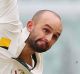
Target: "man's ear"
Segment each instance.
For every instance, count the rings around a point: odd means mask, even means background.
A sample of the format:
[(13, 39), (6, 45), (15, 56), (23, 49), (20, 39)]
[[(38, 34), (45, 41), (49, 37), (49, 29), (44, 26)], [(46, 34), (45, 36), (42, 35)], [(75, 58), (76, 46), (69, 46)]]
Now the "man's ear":
[(28, 21), (27, 26), (28, 31), (31, 32), (33, 30), (34, 26), (34, 22), (32, 21)]

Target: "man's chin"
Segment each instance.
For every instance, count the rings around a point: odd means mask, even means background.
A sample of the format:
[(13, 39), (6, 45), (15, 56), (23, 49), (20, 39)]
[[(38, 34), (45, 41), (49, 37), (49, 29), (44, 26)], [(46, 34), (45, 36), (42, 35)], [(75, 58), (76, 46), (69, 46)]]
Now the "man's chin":
[(38, 48), (36, 49), (34, 49), (34, 51), (40, 53), (48, 51), (46, 50), (48, 49)]

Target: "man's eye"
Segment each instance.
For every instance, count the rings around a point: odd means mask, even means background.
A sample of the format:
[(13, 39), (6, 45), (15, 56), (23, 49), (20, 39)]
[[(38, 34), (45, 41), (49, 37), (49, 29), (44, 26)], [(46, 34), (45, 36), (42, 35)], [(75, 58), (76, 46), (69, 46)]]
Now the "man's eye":
[(46, 33), (50, 33), (51, 32), (47, 29), (45, 28), (42, 30)]
[(57, 35), (53, 35), (53, 39), (57, 40), (58, 38), (58, 36)]

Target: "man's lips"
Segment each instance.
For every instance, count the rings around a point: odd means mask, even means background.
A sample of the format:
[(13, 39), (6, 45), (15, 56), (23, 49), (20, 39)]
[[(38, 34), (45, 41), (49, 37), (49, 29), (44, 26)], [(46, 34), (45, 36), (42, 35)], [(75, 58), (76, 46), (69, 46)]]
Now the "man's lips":
[(47, 46), (47, 42), (43, 41), (37, 41), (38, 46), (44, 48), (48, 47)]

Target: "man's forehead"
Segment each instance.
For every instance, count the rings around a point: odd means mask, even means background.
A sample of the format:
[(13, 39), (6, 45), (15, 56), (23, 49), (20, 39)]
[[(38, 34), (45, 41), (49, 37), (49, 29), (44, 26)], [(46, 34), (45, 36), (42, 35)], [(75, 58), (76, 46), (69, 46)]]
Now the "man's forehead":
[(52, 23), (57, 23), (55, 22), (60, 23), (61, 23), (61, 20), (58, 16), (51, 12), (46, 12), (41, 15), (39, 20), (42, 20), (43, 22)]
[(43, 17), (48, 16), (52, 17), (56, 17), (60, 19), (61, 19), (60, 16), (56, 13), (54, 12), (46, 11), (44, 12), (39, 16)]

